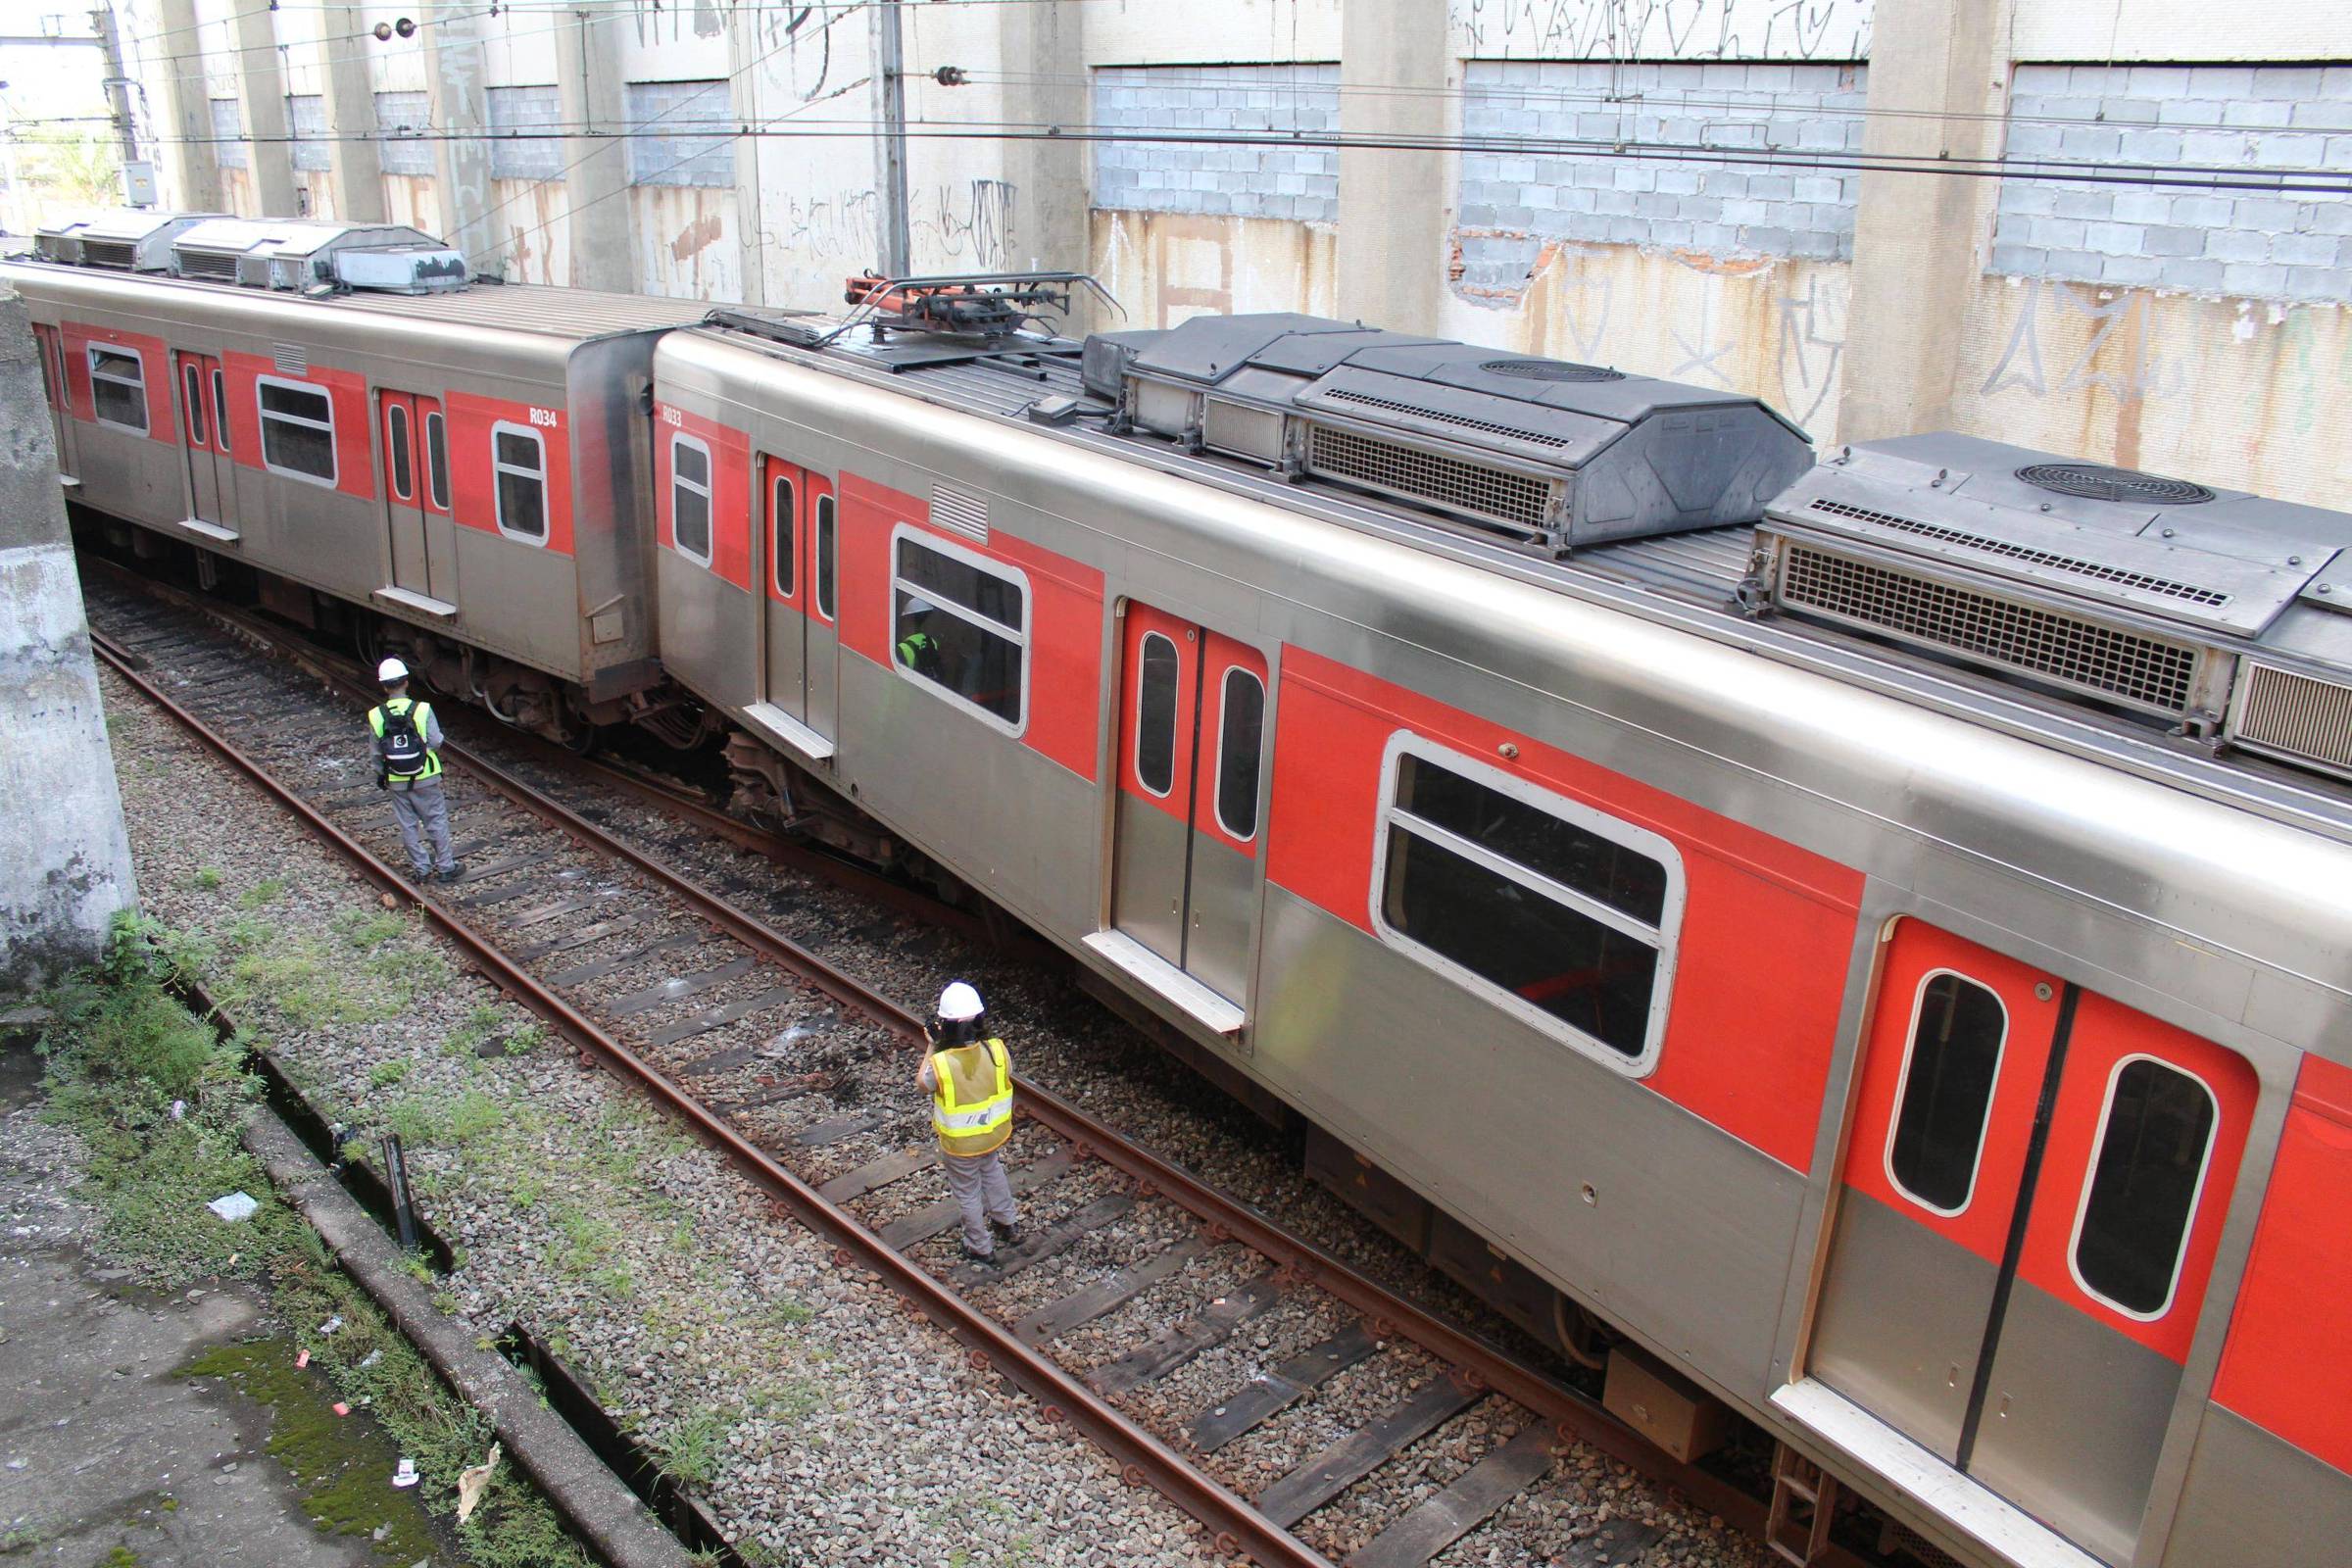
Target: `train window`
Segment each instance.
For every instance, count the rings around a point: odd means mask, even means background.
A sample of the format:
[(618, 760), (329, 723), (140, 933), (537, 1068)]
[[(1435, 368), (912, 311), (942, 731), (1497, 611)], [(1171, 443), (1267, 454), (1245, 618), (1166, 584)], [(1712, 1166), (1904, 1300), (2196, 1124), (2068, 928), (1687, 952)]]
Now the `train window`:
[(92, 385), (93, 413), (97, 421), (145, 434), (149, 432), (146, 390), (143, 375), (143, 361), (137, 351), (126, 351), (91, 346), (87, 351)]
[(816, 505), (815, 535), (815, 593), (817, 613), (830, 622), (835, 615), (835, 498), (829, 494), (818, 498)]
[(1218, 824), (1234, 839), (1248, 841), (1256, 833), (1265, 686), (1253, 671), (1236, 665), (1228, 667), (1223, 677), (1214, 805)]
[(438, 410), (427, 413), (424, 418), (427, 491), (430, 504), (435, 508), (444, 511), (450, 510), (445, 421), (444, 416)]
[(412, 499), (414, 492), (414, 460), (412, 446), (410, 414), (406, 404), (396, 402), (386, 405), (386, 439), (391, 487), (396, 498), (405, 501)]
[(711, 466), (710, 450), (699, 439), (680, 433), (671, 434), (673, 538), (679, 554), (702, 564), (709, 565), (711, 558)]
[(1959, 1215), (1971, 1201), (2006, 1034), (2006, 1011), (1996, 993), (1953, 971), (1939, 969), (1923, 980), (1915, 1001), (1911, 1035), (1896, 1094), (1897, 1109), (1886, 1152), (1886, 1169), (1894, 1187), (1915, 1201), (1943, 1216)]
[(796, 577), (795, 485), (789, 476), (778, 474), (772, 477), (770, 505), (770, 547), (771, 572), (776, 595), (789, 600), (795, 592)]
[[(898, 671), (1016, 735), (1025, 719), (1027, 581), (1020, 573), (966, 549), (903, 528), (894, 533), (893, 632)], [(919, 632), (925, 640), (909, 651), (909, 643)]]
[(1383, 938), (1487, 999), (1623, 1072), (1645, 1073), (1654, 1062), (1666, 1015), (1683, 896), (1679, 856), (1667, 840), (1401, 731), (1391, 741), (1372, 888), (1372, 917)]
[(224, 375), (221, 369), (216, 368), (211, 372), (213, 411), (219, 450), (225, 455), (232, 451), (229, 408), (225, 393)]
[(1141, 639), (1135, 726), (1134, 762), (1138, 785), (1152, 796), (1166, 798), (1173, 786), (1181, 662), (1174, 640), (1154, 630)]
[(493, 424), (493, 453), (496, 487), (496, 524), (506, 536), (533, 543), (544, 543), (547, 533), (546, 476), (544, 441), (537, 430), (502, 421)]
[(326, 391), (311, 385), (265, 376), (258, 378), (258, 403), (263, 462), (268, 470), (311, 482), (333, 486), (338, 475), (332, 402)]
[(189, 444), (199, 448), (207, 447), (206, 425), (201, 371), (195, 363), (187, 363), (183, 365), (184, 416)]
[(2077, 1282), (2090, 1295), (2131, 1317), (2153, 1321), (2170, 1309), (2214, 1141), (2218, 1110), (2212, 1092), (2197, 1078), (2155, 1058), (2137, 1054), (2120, 1061), (2111, 1074), (2073, 1239), (2071, 1261)]

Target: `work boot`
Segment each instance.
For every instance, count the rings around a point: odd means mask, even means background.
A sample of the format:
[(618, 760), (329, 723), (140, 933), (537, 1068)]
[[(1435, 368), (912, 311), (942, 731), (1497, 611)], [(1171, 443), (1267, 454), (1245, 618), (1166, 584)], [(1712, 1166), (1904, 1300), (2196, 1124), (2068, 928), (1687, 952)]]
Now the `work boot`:
[(464, 879), (466, 869), (464, 861), (456, 861), (439, 871), (439, 879), (445, 883), (455, 883)]
[(1001, 1244), (1009, 1247), (1019, 1245), (1021, 1237), (1017, 1224), (999, 1221), (991, 1219), (989, 1223), (991, 1230)]
[(972, 1261), (985, 1266), (993, 1265), (996, 1260), (994, 1250), (983, 1250), (976, 1249), (967, 1242), (962, 1244), (963, 1254)]

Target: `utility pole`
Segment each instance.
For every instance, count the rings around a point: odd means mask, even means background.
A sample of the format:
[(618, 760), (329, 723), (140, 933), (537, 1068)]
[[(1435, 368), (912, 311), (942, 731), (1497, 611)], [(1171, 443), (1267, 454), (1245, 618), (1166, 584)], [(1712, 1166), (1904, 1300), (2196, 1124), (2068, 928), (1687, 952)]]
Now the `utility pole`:
[(108, 95), (122, 161), (126, 166), (138, 160), (135, 126), (128, 94), (129, 79), (125, 74), (114, 14), (110, 5), (100, 5), (88, 13), (104, 58), (104, 84)]
[(883, 0), (872, 7), (879, 118), (882, 124), (881, 240), (881, 271), (888, 277), (903, 277), (910, 272), (910, 240), (901, 15), (901, 0)]

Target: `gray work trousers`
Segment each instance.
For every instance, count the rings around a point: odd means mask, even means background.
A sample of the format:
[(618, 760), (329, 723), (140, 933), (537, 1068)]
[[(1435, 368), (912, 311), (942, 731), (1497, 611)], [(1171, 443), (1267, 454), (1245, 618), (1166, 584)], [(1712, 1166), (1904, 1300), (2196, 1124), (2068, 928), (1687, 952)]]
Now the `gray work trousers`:
[(1017, 1223), (1017, 1213), (1004, 1163), (1004, 1147), (978, 1156), (951, 1155), (942, 1151), (940, 1156), (951, 1194), (956, 1198), (961, 1216), (963, 1241), (968, 1250), (985, 1255), (993, 1253), (995, 1241), (986, 1221), (993, 1220), (1009, 1227)]
[[(418, 780), (404, 786), (396, 782), (390, 788), (391, 803), (401, 838), (415, 874), (421, 876), (432, 870), (451, 871), (455, 865), (445, 791), (440, 778)], [(429, 835), (431, 852), (429, 858), (423, 839)]]

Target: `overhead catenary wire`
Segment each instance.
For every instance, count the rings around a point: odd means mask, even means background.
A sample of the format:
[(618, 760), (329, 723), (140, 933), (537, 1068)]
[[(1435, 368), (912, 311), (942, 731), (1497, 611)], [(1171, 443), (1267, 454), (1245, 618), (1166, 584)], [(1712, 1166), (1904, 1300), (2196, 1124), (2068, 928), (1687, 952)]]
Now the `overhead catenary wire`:
[[(1298, 149), (1431, 151), (1680, 163), (1701, 163), (1841, 172), (1881, 171), (1959, 177), (2029, 178), (2086, 184), (2164, 186), (2245, 192), (2352, 195), (2352, 172), (2317, 167), (2273, 168), (2136, 162), (2081, 162), (2003, 155), (1945, 159), (1848, 151), (1825, 151), (1605, 138), (1472, 134), (1419, 135), (1335, 131), (1303, 132), (1219, 131), (1198, 128), (909, 120), (904, 132), (910, 138), (1010, 141), (1135, 142), (1157, 145)], [(684, 104), (658, 117), (620, 126), (535, 126), (528, 130), (465, 132), (434, 130), (362, 136), (209, 136), (153, 138), (163, 145), (318, 144), (322, 142), (620, 140), (643, 134)], [(871, 136), (885, 127), (876, 119), (804, 120), (782, 129), (785, 115), (760, 123), (684, 122), (671, 134), (707, 139)], [(593, 149), (554, 175), (535, 177), (533, 184), (557, 179), (596, 155)], [(830, 98), (865, 84), (854, 81)]]

